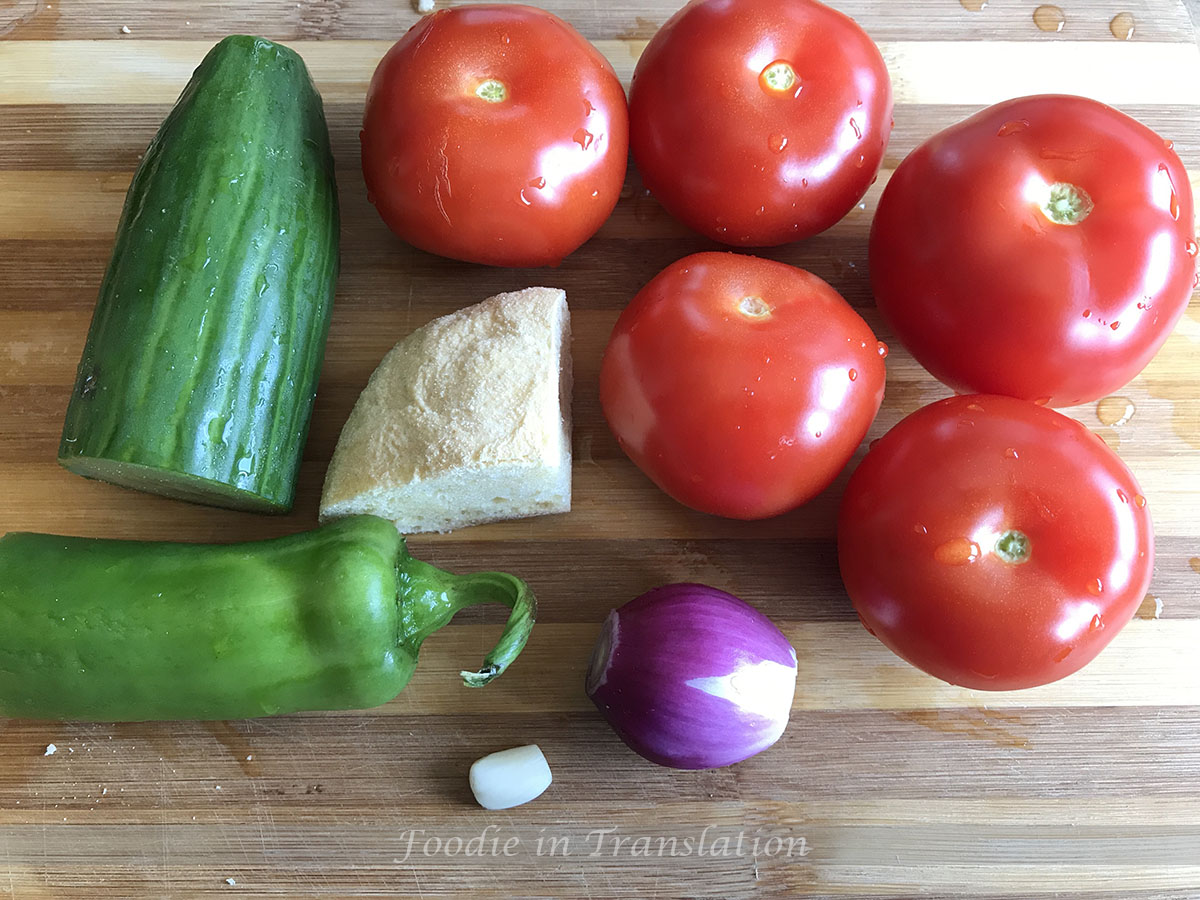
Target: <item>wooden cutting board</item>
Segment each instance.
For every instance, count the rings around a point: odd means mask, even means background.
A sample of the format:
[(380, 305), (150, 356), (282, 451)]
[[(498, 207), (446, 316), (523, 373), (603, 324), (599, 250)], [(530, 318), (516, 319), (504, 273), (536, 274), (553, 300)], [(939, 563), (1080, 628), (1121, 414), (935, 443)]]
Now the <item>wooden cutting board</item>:
[[(356, 142), (365, 87), (379, 57), (417, 18), (401, 0), (135, 2), (131, 0), (0, 0), (0, 529), (184, 540), (256, 539), (311, 527), (324, 467), (354, 399), (385, 350), (418, 324), (500, 291), (542, 283), (566, 288), (575, 322), (575, 509), (569, 514), (412, 539), (414, 553), (446, 569), (501, 568), (527, 577), (543, 602), (540, 621), (520, 663), (483, 692), (461, 687), (455, 670), (477, 659), (498, 633), (498, 612), (471, 612), (429, 642), (413, 684), (393, 703), (372, 712), (201, 724), (83, 725), (0, 720), (0, 898), (260, 896), (687, 897), (1200, 898), (1200, 301), (1194, 303), (1154, 363), (1118, 396), (1068, 411), (1116, 448), (1140, 478), (1158, 526), (1158, 560), (1152, 590), (1137, 617), (1087, 671), (1044, 689), (1008, 694), (973, 693), (933, 681), (896, 659), (858, 625), (838, 579), (832, 522), (845, 478), (802, 511), (752, 525), (691, 514), (662, 495), (619, 453), (600, 416), (595, 379), (605, 338), (621, 307), (664, 264), (710, 245), (671, 221), (632, 173), (612, 221), (558, 269), (527, 272), (466, 266), (413, 251), (392, 238), (365, 200)], [(328, 105), (344, 213), (343, 272), (296, 512), (282, 519), (188, 506), (72, 477), (54, 463), (61, 420), (126, 187), (141, 153), (203, 52), (232, 31), (289, 41), (308, 60)], [(924, 0), (838, 0), (882, 46), (898, 99), (887, 171), (926, 136), (992, 101), (1035, 91), (1079, 92), (1117, 105), (1169, 138), (1191, 170), (1200, 174), (1200, 58), (1187, 8), (1176, 0), (1062, 0), (1062, 31), (1039, 30), (1032, 0)], [(688, 774), (651, 766), (626, 750), (592, 709), (581, 686), (590, 647), (606, 612), (652, 586), (681, 579), (703, 581), (739, 594), (779, 622), (799, 651), (800, 675), (791, 728), (774, 749), (733, 768)], [(769, 254), (826, 277), (892, 345), (887, 396), (870, 438), (925, 402), (947, 395), (885, 332), (870, 302), (864, 241), (883, 177), (862, 205), (828, 233)], [(626, 83), (641, 48), (680, 0), (545, 0), (608, 54)], [(486, 752), (528, 742), (540, 743), (554, 768), (555, 785), (533, 805), (497, 814), (474, 807), (465, 781), (469, 763)], [(1120, 12), (1133, 14), (1133, 38), (1114, 37), (1109, 22)]]

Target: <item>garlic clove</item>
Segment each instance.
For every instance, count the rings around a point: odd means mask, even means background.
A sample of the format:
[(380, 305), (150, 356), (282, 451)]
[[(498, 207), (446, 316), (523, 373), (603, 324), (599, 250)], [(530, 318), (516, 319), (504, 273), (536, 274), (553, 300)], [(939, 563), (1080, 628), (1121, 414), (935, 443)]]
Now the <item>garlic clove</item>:
[(542, 794), (552, 783), (552, 775), (545, 756), (536, 743), (493, 753), (478, 760), (470, 767), (469, 782), (476, 801), (486, 809), (505, 809), (528, 803)]

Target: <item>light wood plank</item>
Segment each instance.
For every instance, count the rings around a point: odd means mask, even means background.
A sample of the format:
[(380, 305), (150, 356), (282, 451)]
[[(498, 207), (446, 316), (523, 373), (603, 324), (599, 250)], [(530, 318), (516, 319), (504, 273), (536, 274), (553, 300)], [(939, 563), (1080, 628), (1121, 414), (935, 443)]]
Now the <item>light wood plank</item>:
[[(1190, 43), (1149, 43), (1108, 41), (1062, 42), (894, 41), (879, 44), (891, 74), (896, 104), (987, 104), (1030, 93), (1076, 93), (1112, 104), (1200, 104), (1200, 47)], [(172, 103), (212, 42), (183, 40), (93, 41), (7, 41), (0, 44), (0, 104)], [(304, 57), (326, 102), (360, 101), (376, 65), (392, 41), (288, 41)], [(627, 85), (645, 41), (600, 41), (595, 42)]]

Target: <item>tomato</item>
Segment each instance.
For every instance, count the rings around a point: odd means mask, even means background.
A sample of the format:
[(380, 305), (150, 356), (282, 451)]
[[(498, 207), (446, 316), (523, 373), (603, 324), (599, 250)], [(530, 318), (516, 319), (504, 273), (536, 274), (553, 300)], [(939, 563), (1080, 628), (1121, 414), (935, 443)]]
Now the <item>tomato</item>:
[(1078, 96), (1036, 96), (1000, 103), (934, 136), (901, 163), (881, 196), (870, 237), (869, 260), (872, 283), (880, 312), (903, 344), (936, 377), (958, 391), (998, 393), (1063, 406), (1094, 400), (1121, 388), (1151, 360), (1183, 312), (1192, 291), (1197, 247), (1193, 234), (1193, 203), (1188, 175), (1171, 146), (1146, 127), (1110, 107)]
[(966, 395), (940, 401), (909, 415), (873, 445), (850, 479), (841, 506), (838, 530), (839, 560), (846, 589), (865, 626), (899, 656), (940, 679), (975, 689), (1006, 690), (1032, 687), (1070, 675), (1094, 658), (1132, 617), (1149, 585), (1153, 564), (1153, 532), (1145, 500), (1132, 473), (1105, 444), (1076, 421), (1026, 401), (1002, 396)]
[(864, 436), (880, 406), (884, 389), (886, 348), (877, 341), (870, 328), (833, 288), (811, 273), (778, 262), (730, 253), (700, 253), (681, 259), (658, 274), (636, 296), (617, 320), (603, 359), (600, 376), (600, 400), (609, 425), (624, 451), (660, 488), (680, 502), (700, 511), (741, 519), (765, 518), (793, 509), (822, 491), (845, 465)]
[(594, 234), (611, 213), (619, 197), (627, 164), (628, 124), (624, 91), (609, 62), (566, 22), (540, 9), (511, 5), (480, 5), (441, 10), (422, 19), (384, 57), (373, 76), (367, 97), (361, 138), (363, 170), (370, 198), (389, 227), (404, 240), (424, 250), (457, 259), (502, 266), (555, 265)]
[(891, 128), (892, 96), (887, 70), (878, 49), (851, 18), (812, 0), (694, 0), (670, 18), (647, 46), (635, 69), (630, 92), (631, 141), (634, 157), (646, 186), (672, 215), (712, 239), (737, 246), (775, 246), (816, 234), (837, 222), (858, 202), (876, 176)]

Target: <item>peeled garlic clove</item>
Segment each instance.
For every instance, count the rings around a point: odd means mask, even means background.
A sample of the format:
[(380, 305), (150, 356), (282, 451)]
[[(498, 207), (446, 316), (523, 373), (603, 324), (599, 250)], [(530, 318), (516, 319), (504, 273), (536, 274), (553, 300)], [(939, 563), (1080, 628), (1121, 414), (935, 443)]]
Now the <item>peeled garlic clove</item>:
[(470, 767), (469, 784), (477, 802), (486, 809), (505, 809), (528, 803), (542, 794), (551, 784), (552, 776), (549, 766), (540, 748), (535, 743), (492, 753), (478, 760)]

